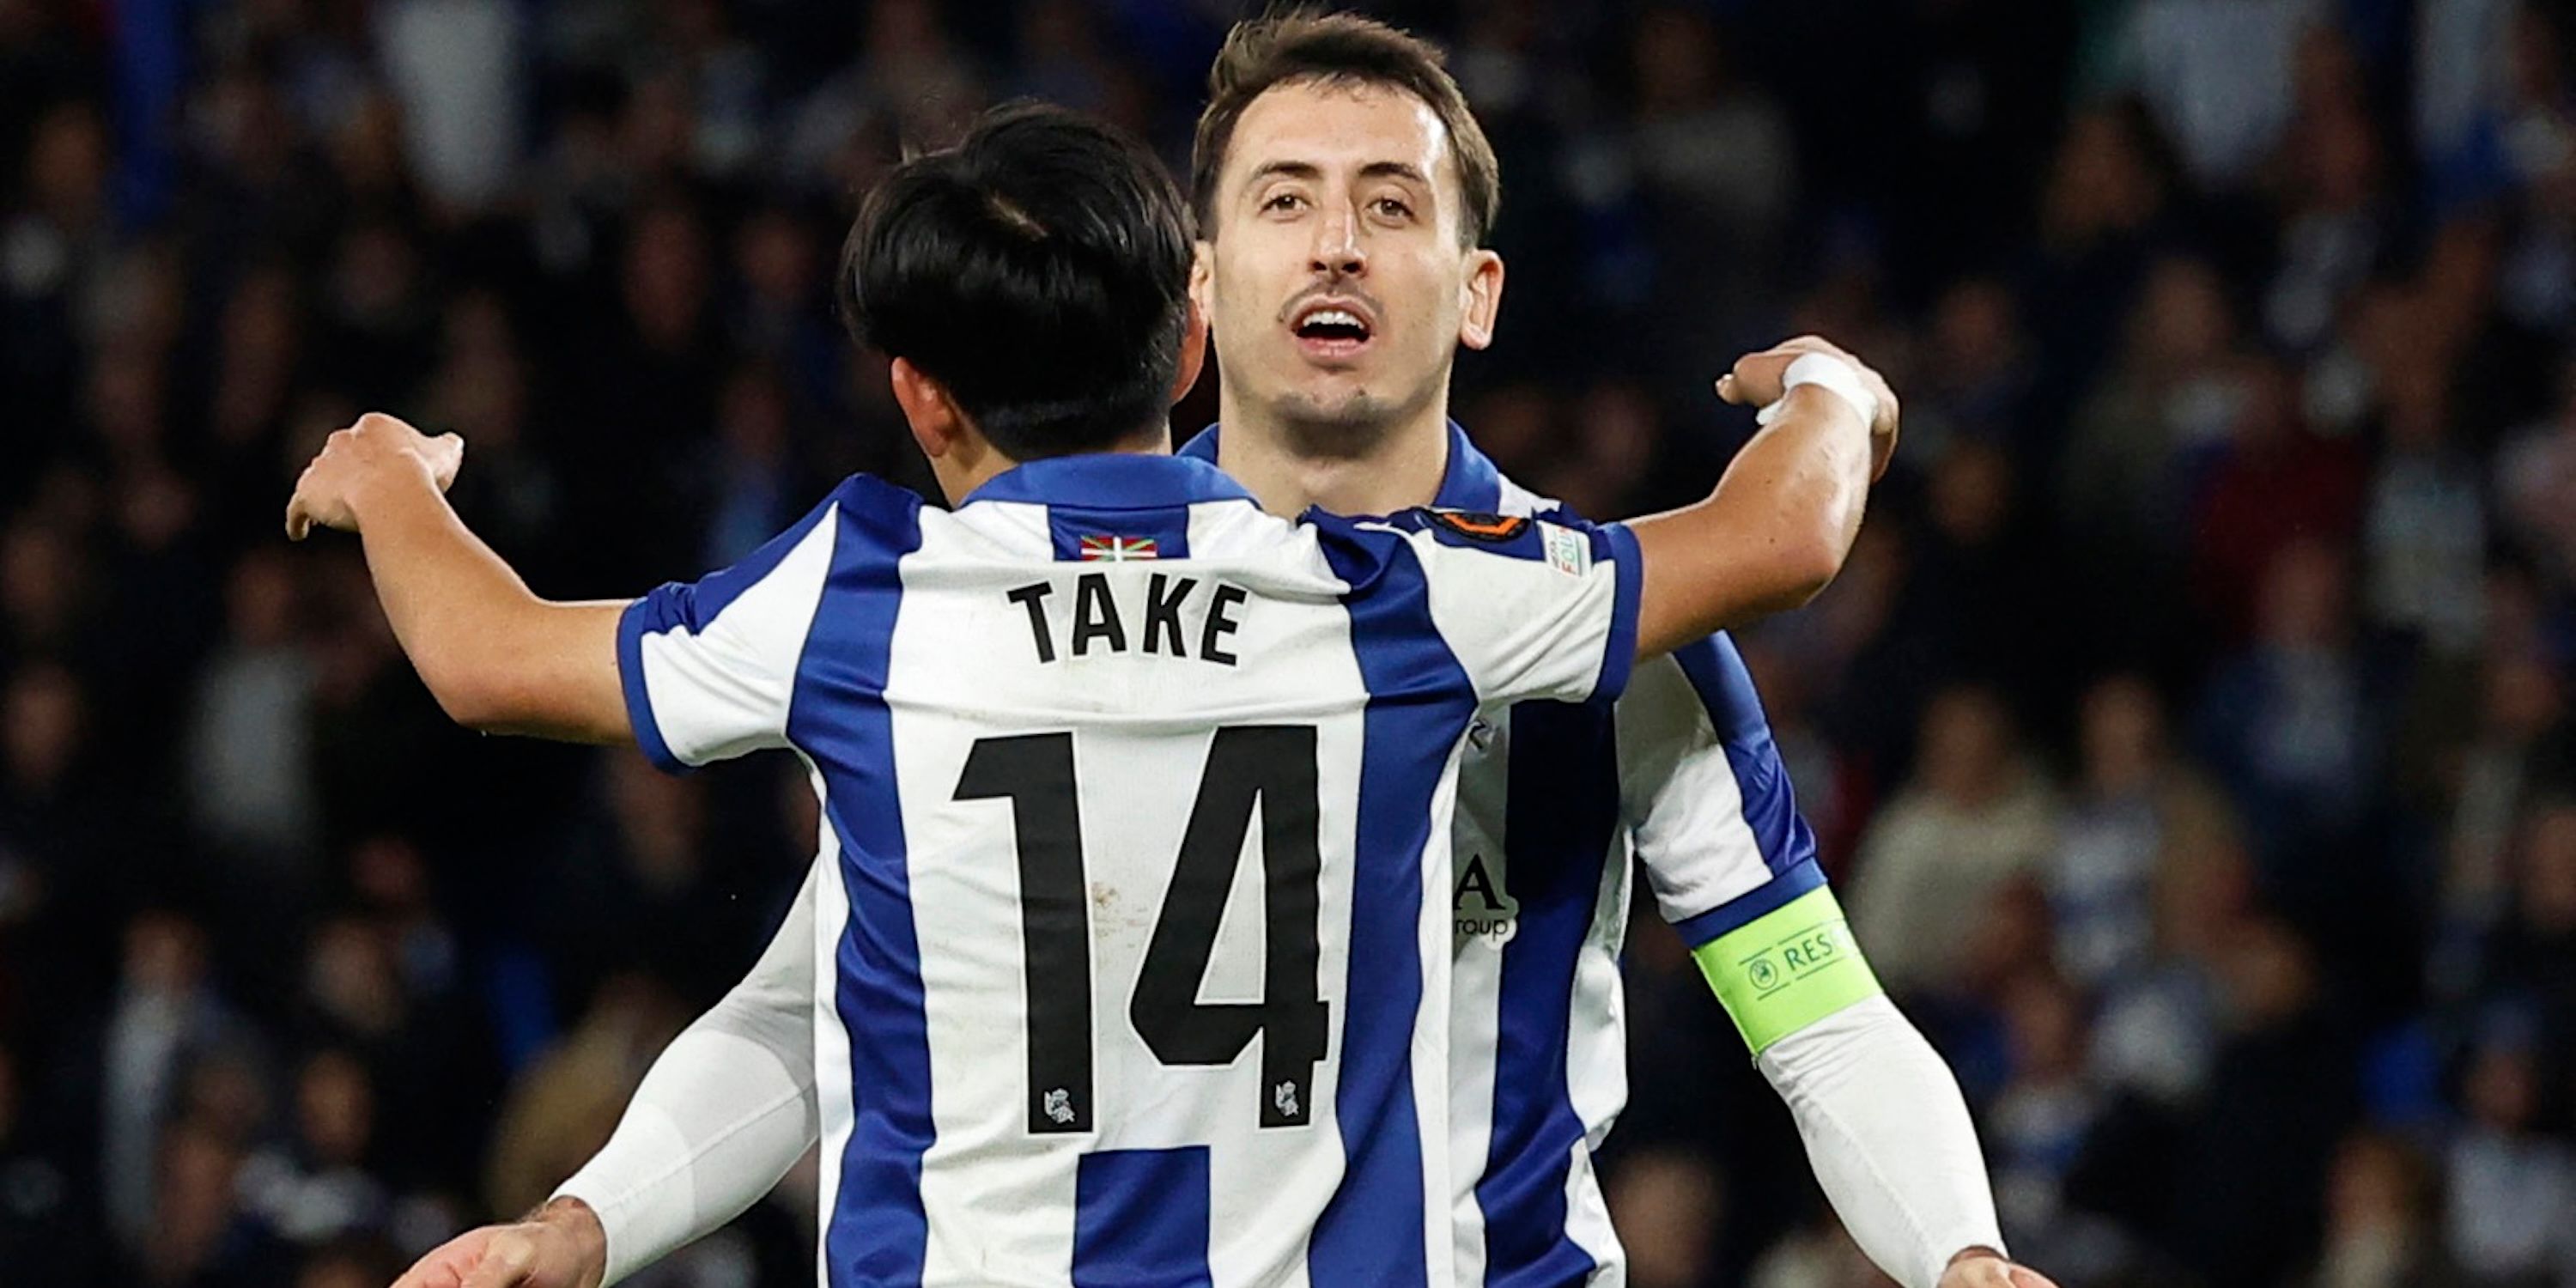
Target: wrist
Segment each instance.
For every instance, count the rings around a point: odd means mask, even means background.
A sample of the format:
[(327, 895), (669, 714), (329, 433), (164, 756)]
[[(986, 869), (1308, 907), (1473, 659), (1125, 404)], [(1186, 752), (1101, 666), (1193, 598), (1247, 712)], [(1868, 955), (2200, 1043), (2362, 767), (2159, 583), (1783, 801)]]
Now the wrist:
[(551, 1199), (530, 1214), (528, 1221), (552, 1228), (570, 1240), (581, 1270), (576, 1282), (586, 1288), (596, 1288), (602, 1281), (606, 1264), (606, 1239), (604, 1225), (597, 1213), (586, 1201), (571, 1195), (560, 1195)]
[(425, 463), (407, 455), (371, 463), (360, 471), (347, 492), (347, 502), (352, 513), (363, 524), (368, 516), (413, 503), (425, 495), (438, 495), (437, 482)]
[(1945, 1266), (1955, 1266), (1965, 1261), (1981, 1258), (1987, 1258), (2008, 1261), (2004, 1253), (1997, 1248), (1985, 1245), (1971, 1245), (1953, 1254), (1949, 1259)]
[[(1757, 424), (1768, 425), (1798, 401), (1803, 411), (1820, 411), (1832, 405), (1847, 408), (1858, 416), (1863, 429), (1875, 432), (1880, 408), (1878, 398), (1854, 363), (1832, 354), (1807, 353), (1792, 361), (1784, 372), (1781, 398), (1757, 412)], [(1801, 396), (1801, 389), (1814, 391)], [(1819, 395), (1831, 398), (1821, 402)]]

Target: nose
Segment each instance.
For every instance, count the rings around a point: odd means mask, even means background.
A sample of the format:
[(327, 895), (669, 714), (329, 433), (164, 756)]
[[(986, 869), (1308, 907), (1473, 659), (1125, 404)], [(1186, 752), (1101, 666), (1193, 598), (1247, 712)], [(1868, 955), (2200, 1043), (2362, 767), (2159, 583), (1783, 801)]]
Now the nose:
[(1311, 251), (1310, 270), (1324, 276), (1357, 276), (1365, 273), (1367, 261), (1360, 237), (1360, 223), (1355, 212), (1331, 204), (1315, 223), (1315, 239)]

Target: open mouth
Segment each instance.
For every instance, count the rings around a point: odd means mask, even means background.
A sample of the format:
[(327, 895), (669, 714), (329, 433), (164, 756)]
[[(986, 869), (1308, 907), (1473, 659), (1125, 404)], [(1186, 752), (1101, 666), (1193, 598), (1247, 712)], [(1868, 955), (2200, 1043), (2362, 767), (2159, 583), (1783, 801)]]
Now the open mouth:
[(1309, 356), (1320, 359), (1345, 359), (1356, 355), (1373, 338), (1373, 318), (1364, 307), (1346, 301), (1318, 300), (1305, 305), (1291, 318), (1290, 329)]

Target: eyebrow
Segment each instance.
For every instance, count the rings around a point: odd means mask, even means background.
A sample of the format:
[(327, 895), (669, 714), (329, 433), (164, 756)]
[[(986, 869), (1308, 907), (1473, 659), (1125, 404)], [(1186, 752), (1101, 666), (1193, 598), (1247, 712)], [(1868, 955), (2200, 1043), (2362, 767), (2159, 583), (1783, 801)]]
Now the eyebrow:
[[(1275, 176), (1309, 180), (1319, 180), (1323, 173), (1322, 168), (1311, 162), (1286, 160), (1263, 163), (1249, 177), (1249, 182), (1257, 183)], [(1427, 176), (1417, 167), (1401, 161), (1385, 160), (1364, 164), (1359, 173), (1362, 178), (1393, 177), (1406, 180), (1427, 188), (1432, 186)]]

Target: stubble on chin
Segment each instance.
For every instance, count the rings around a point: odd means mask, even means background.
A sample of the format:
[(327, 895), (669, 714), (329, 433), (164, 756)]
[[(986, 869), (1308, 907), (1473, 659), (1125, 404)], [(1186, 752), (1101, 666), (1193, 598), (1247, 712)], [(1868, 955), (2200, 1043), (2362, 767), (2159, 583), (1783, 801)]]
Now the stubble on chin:
[(1271, 411), (1289, 445), (1301, 456), (1325, 459), (1356, 459), (1370, 456), (1387, 438), (1398, 432), (1420, 408), (1362, 389), (1321, 397), (1302, 391), (1291, 391), (1273, 399)]

